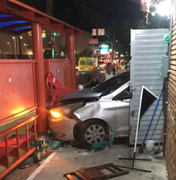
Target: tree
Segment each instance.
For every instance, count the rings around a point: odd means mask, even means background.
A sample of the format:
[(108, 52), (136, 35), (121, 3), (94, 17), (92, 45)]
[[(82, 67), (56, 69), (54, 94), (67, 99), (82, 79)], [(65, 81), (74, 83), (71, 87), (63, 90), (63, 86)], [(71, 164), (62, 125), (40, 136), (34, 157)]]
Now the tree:
[(91, 53), (91, 50), (90, 49), (86, 49), (82, 52), (80, 52), (80, 53), (75, 55), (76, 59), (76, 64), (78, 64), (79, 58), (82, 57), (90, 57)]
[[(116, 42), (116, 48), (120, 55), (121, 54), (126, 54), (126, 52), (130, 53), (130, 30), (133, 29), (144, 29), (148, 28), (148, 25), (144, 22), (146, 21), (141, 20), (139, 21), (127, 21), (119, 22), (115, 21), (110, 24), (107, 29), (110, 33), (111, 34), (110, 39), (115, 38)], [(113, 37), (113, 33), (114, 35), (116, 37)]]

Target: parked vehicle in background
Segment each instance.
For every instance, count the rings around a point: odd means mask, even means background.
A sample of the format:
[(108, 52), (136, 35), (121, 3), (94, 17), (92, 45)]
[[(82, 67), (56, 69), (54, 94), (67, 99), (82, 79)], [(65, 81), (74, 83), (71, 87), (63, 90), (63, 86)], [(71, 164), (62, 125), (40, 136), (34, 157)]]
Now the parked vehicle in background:
[(81, 144), (88, 148), (93, 144), (108, 139), (109, 131), (109, 126), (114, 132), (116, 137), (128, 137), (129, 133), (130, 100), (132, 97), (130, 90), (130, 72), (125, 72), (108, 80), (91, 90), (84, 90), (80, 91), (76, 90), (70, 93), (66, 93), (59, 96), (55, 105), (49, 112), (49, 126), (55, 137), (61, 140), (65, 141), (69, 141), (75, 139), (81, 142)]
[(89, 73), (93, 67), (94, 65), (94, 59), (93, 59), (90, 57), (80, 57), (78, 64), (78, 70), (80, 74)]

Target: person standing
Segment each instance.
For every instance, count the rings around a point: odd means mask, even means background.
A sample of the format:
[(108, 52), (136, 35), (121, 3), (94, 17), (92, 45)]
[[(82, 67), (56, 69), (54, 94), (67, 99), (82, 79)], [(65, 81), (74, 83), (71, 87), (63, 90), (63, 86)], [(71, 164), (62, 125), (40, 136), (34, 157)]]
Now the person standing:
[(101, 75), (100, 82), (101, 83), (110, 79), (113, 77), (113, 72), (112, 71), (113, 67), (111, 63), (108, 63), (106, 66), (106, 72), (105, 73)]
[(114, 77), (116, 74), (116, 68), (114, 63), (113, 66), (112, 70)]

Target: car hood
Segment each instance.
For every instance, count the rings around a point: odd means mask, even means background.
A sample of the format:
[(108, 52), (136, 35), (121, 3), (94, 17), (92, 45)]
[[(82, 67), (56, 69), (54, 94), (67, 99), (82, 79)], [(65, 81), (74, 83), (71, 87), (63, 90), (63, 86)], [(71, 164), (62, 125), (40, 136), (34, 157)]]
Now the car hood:
[(75, 90), (75, 91), (62, 94), (60, 94), (57, 98), (57, 102), (59, 102), (67, 100), (71, 100), (78, 99), (83, 100), (90, 99), (88, 100), (92, 99), (94, 100), (97, 99), (97, 100), (100, 99), (101, 93), (97, 92), (99, 93), (94, 92), (90, 90), (86, 90), (86, 89), (84, 90)]

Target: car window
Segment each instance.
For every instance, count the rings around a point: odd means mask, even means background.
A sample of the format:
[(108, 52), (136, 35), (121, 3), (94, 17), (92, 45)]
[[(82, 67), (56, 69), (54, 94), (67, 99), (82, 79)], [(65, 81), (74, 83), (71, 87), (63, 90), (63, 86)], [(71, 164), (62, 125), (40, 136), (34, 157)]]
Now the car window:
[(80, 63), (80, 65), (85, 65), (85, 61), (83, 60), (81, 60)]
[(88, 60), (86, 63), (88, 65), (92, 65), (92, 62)]
[(129, 92), (130, 94), (130, 86), (127, 86), (129, 87), (125, 88), (122, 92), (117, 94), (113, 99), (114, 100), (119, 100), (119, 97), (126, 92)]
[(118, 88), (130, 80), (130, 73), (128, 72), (124, 72), (126, 73), (123, 73), (108, 80), (92, 89), (92, 91), (97, 92), (102, 92), (102, 96), (108, 95), (109, 94), (113, 92)]

